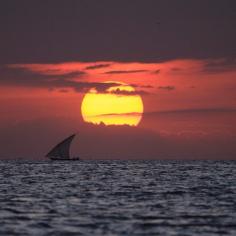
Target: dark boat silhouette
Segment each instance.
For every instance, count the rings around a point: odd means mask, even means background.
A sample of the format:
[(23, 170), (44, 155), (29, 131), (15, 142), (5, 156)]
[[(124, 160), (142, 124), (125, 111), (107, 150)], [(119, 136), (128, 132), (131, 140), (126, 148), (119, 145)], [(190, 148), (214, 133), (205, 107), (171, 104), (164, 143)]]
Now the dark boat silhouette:
[(73, 134), (62, 141), (55, 146), (46, 156), (48, 158), (52, 160), (62, 160), (71, 161), (80, 160), (80, 158), (79, 157), (75, 157), (71, 158), (70, 155), (70, 146), (72, 141), (76, 135), (77, 134)]

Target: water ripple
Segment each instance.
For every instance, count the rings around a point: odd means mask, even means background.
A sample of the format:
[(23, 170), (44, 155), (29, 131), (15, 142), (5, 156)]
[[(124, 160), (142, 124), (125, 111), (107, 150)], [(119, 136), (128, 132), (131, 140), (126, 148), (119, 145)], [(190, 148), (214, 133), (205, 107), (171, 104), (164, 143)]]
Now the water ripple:
[(198, 235), (210, 236), (217, 235), (236, 235), (236, 161), (230, 161), (107, 161), (85, 161), (69, 163), (40, 161), (36, 162), (24, 161), (0, 161), (0, 235), (110, 235), (179, 235), (183, 236)]

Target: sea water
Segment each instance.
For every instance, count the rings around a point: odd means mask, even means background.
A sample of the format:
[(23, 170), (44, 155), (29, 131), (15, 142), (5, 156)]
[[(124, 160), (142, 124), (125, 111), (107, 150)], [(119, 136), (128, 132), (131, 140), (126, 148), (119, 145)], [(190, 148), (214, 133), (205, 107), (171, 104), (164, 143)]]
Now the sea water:
[(86, 235), (178, 235), (182, 236), (195, 235), (209, 236), (214, 235), (236, 235), (236, 161), (83, 161), (61, 162), (39, 161), (0, 161), (0, 235)]

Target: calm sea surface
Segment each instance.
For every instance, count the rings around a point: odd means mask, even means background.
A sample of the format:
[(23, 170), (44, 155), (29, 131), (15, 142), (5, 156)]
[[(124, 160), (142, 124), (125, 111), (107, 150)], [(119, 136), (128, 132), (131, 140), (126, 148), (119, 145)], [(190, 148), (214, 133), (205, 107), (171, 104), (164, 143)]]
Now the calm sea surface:
[(0, 161), (0, 235), (86, 235), (178, 235), (182, 236), (193, 235), (201, 235), (205, 236), (216, 235), (236, 235), (236, 161), (97, 161), (65, 162), (33, 161)]

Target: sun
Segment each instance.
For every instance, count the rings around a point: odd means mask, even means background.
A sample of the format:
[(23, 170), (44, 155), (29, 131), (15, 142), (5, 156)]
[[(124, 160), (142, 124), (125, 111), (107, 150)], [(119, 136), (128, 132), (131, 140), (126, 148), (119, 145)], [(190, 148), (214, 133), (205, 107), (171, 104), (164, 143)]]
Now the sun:
[(140, 122), (142, 118), (144, 108), (141, 96), (135, 93), (135, 89), (131, 86), (123, 83), (117, 82), (121, 85), (111, 87), (104, 92), (99, 92), (93, 88), (87, 93), (85, 95), (82, 102), (81, 109), (82, 116), (84, 121), (89, 123), (98, 124), (103, 123), (106, 125), (124, 125), (137, 126)]

